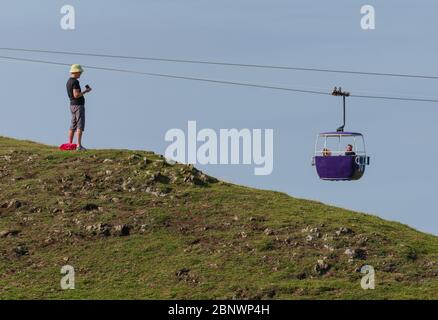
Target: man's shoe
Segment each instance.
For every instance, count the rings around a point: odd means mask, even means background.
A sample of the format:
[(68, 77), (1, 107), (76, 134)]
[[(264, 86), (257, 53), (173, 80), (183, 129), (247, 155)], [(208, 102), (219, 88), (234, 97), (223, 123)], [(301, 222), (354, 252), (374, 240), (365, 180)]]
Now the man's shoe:
[(79, 146), (77, 146), (76, 150), (79, 151), (86, 151), (87, 149), (81, 145)]

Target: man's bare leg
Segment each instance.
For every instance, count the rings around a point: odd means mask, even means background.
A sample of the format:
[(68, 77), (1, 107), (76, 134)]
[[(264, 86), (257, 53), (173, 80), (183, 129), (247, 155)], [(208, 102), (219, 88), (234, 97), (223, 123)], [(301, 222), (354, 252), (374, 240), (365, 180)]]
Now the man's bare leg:
[(79, 148), (81, 145), (82, 147), (82, 137), (83, 131), (81, 129), (77, 129), (77, 139)]
[(69, 131), (69, 143), (71, 144), (73, 143), (74, 133), (74, 132), (71, 128)]

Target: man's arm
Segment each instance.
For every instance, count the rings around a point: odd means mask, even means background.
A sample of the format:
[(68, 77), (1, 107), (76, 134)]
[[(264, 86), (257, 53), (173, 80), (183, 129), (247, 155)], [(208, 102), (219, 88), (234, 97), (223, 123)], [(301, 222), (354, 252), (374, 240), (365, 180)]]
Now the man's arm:
[(77, 99), (84, 96), (84, 95), (92, 90), (91, 88), (89, 88), (85, 89), (82, 93), (80, 90), (81, 89), (73, 89), (73, 95), (75, 99)]

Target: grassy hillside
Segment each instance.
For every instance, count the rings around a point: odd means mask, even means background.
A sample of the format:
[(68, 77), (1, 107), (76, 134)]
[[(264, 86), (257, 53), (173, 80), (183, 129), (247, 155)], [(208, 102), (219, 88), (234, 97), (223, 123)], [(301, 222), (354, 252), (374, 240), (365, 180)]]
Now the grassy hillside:
[[(263, 191), (225, 183), (207, 176), (190, 166), (169, 164), (161, 156), (148, 152), (116, 150), (94, 150), (83, 152), (62, 152), (51, 146), (0, 137), (0, 299), (36, 298), (108, 298), (123, 299), (127, 298), (238, 299), (329, 299), (438, 298), (438, 238), (417, 231), (399, 223), (389, 222), (373, 216), (328, 206), (318, 202), (297, 199), (278, 192)], [(61, 267), (66, 264), (74, 266), (76, 273), (76, 290), (60, 290)], [(376, 271), (376, 290), (362, 290), (360, 284), (362, 275), (359, 271), (362, 265), (372, 265)]]

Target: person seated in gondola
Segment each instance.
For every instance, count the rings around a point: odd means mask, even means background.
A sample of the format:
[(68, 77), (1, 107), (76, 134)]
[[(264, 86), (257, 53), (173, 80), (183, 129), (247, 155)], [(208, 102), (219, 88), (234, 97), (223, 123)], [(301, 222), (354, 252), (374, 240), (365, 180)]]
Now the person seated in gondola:
[(330, 150), (331, 149), (325, 148), (323, 148), (322, 153), (323, 156), (331, 156), (332, 154)]
[(345, 155), (348, 156), (355, 156), (356, 154), (353, 150), (353, 146), (350, 144), (348, 144), (346, 148)]

